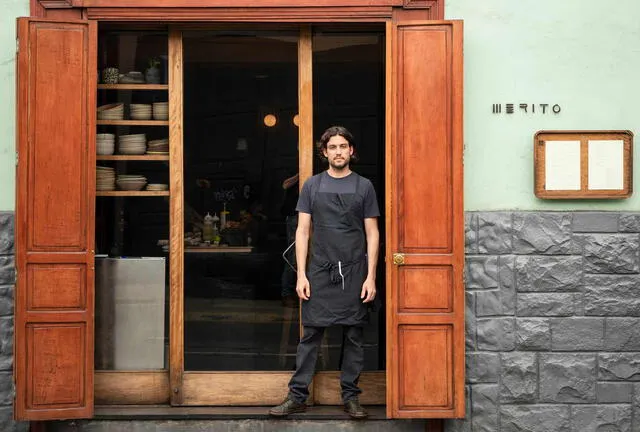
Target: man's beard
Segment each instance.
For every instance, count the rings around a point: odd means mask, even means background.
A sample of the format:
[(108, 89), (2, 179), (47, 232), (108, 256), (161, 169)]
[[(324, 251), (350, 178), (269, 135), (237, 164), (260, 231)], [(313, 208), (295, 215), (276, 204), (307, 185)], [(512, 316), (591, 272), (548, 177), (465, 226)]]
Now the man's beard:
[(336, 164), (334, 160), (329, 160), (329, 165), (334, 169), (338, 170), (342, 170), (348, 168), (350, 162), (350, 158), (346, 157), (339, 162), (339, 164)]

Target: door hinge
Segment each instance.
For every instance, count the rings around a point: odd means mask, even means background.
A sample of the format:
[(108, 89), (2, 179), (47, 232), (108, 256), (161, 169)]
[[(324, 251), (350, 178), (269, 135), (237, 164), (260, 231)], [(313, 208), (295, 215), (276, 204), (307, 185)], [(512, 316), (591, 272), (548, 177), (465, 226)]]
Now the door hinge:
[(19, 54), (19, 38), (16, 38), (16, 54)]
[(17, 151), (16, 150), (15, 157), (15, 162), (17, 168), (19, 160), (19, 155)]

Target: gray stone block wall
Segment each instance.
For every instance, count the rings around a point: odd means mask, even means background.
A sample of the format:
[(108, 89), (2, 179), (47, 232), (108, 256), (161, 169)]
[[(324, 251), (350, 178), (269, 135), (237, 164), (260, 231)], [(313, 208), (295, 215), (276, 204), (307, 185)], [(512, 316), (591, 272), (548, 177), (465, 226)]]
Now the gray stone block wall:
[(465, 420), (450, 420), (445, 423), (447, 432), (478, 432), (482, 431), (517, 432), (640, 432), (640, 213), (600, 212), (467, 212), (466, 217), (466, 363), (467, 416)]
[(12, 374), (13, 370), (13, 328), (15, 269), (14, 238), (14, 212), (0, 212), (0, 431), (28, 431), (28, 423), (16, 423), (12, 420), (13, 416), (13, 411), (12, 407), (14, 394)]

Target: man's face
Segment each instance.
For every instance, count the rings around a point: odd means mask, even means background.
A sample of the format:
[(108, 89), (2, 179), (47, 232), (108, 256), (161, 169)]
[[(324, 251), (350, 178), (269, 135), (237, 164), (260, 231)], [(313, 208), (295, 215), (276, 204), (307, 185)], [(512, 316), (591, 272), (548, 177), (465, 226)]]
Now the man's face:
[(349, 165), (351, 157), (353, 153), (353, 147), (350, 146), (348, 141), (343, 137), (339, 135), (336, 135), (330, 138), (325, 149), (323, 149), (324, 156), (327, 157), (330, 166), (335, 169), (343, 169)]

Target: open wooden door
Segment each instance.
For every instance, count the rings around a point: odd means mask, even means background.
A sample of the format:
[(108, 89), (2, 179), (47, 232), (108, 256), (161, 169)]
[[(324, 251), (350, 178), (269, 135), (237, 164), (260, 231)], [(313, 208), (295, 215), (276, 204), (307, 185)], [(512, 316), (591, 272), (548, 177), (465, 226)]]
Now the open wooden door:
[(15, 307), (15, 338), (14, 371), (16, 388), (15, 417), (21, 420), (42, 420), (92, 417), (93, 411), (94, 328), (94, 242), (96, 57), (97, 27), (93, 21), (56, 21), (22, 18), (18, 20), (17, 89), (17, 148), (18, 152), (16, 226), (17, 285)]
[(387, 416), (394, 418), (447, 418), (464, 416), (464, 291), (463, 280), (464, 254), (462, 92), (462, 22), (411, 22), (393, 22), (388, 47), (391, 69), (387, 85), (390, 104), (388, 109), (387, 182), (388, 196), (387, 209), (387, 342)]

